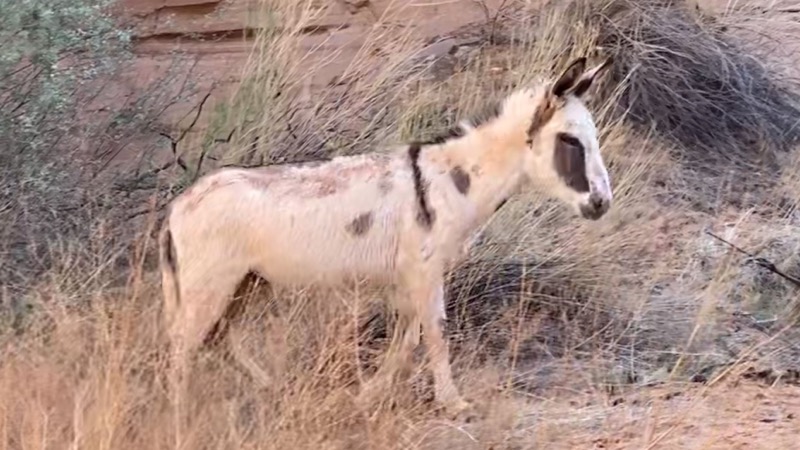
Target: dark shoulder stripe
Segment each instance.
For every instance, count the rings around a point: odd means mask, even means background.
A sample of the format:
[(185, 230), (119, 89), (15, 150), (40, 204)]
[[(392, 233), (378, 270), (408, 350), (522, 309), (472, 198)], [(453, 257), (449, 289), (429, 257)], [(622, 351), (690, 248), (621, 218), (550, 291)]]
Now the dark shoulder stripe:
[(417, 215), (417, 222), (426, 229), (431, 229), (434, 221), (433, 213), (430, 209), (427, 201), (426, 184), (422, 177), (421, 170), (419, 166), (419, 158), (422, 148), (422, 144), (418, 143), (411, 143), (408, 149), (409, 159), (411, 167), (414, 186), (418, 210)]

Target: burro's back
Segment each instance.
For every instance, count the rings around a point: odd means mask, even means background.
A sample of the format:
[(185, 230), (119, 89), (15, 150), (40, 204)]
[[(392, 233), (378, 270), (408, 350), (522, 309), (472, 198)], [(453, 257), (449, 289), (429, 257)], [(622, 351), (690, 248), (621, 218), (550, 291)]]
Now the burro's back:
[(205, 176), (173, 202), (168, 219), (175, 248), (180, 250), (180, 278), (191, 277), (190, 272), (207, 272), (211, 266), (232, 265), (231, 271), (254, 271), (272, 283), (299, 284), (315, 282), (334, 284), (355, 277), (382, 280), (391, 275), (397, 255), (399, 229), (402, 225), (402, 212), (408, 209), (408, 183), (402, 179), (408, 177), (408, 171), (402, 169), (402, 162), (390, 155), (374, 154), (341, 158), (317, 164), (268, 166), (263, 168), (225, 168)]

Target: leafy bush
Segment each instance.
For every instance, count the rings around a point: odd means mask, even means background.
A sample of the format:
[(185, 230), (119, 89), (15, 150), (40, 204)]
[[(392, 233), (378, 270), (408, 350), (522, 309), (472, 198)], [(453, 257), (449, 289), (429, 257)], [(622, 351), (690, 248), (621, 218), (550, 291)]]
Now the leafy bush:
[(20, 0), (0, 2), (0, 182), (3, 188), (0, 192), (0, 243), (0, 279), (3, 285), (22, 280), (30, 267), (44, 268), (42, 251), (36, 243), (65, 228), (62, 218), (68, 213), (75, 227), (87, 226), (73, 214), (81, 209), (83, 201), (76, 183), (80, 160), (74, 156), (92, 140), (89, 130), (97, 121), (81, 121), (79, 108), (90, 102), (99, 89), (94, 81), (113, 70), (128, 54), (129, 33), (117, 27), (108, 9), (112, 0)]
[(0, 56), (0, 103), (2, 110), (0, 117), (0, 132), (5, 145), (3, 157), (23, 155), (30, 156), (30, 151), (41, 151), (61, 134), (49, 131), (66, 131), (71, 123), (67, 119), (74, 104), (76, 88), (111, 68), (129, 40), (129, 34), (117, 28), (105, 9), (110, 0), (24, 0), (0, 3), (0, 45), (2, 49)]

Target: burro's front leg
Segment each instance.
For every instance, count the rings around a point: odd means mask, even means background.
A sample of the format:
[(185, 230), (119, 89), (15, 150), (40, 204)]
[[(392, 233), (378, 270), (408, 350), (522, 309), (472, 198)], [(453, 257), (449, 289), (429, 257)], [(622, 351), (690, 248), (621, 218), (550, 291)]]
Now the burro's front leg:
[(463, 399), (455, 385), (449, 360), (449, 347), (444, 335), (444, 327), (446, 319), (444, 297), (443, 274), (439, 269), (433, 270), (421, 270), (414, 275), (406, 278), (408, 292), (415, 307), (423, 332), (423, 341), (427, 349), (428, 359), (434, 378), (435, 398), (438, 403), (443, 406), (448, 414), (455, 416), (470, 408), (470, 404)]

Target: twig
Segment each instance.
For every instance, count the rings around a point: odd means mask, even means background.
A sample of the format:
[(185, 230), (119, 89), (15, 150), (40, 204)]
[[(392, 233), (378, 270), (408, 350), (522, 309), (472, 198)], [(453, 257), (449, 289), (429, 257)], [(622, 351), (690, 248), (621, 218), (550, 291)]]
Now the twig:
[(210, 97), (213, 89), (208, 91), (200, 102), (197, 108), (197, 111), (191, 123), (188, 127), (184, 129), (178, 139), (178, 143), (183, 139), (188, 132), (192, 130), (198, 121), (200, 116), (202, 113), (204, 106), (206, 102)]
[(169, 133), (159, 132), (159, 136), (160, 135), (170, 140), (171, 149), (177, 163), (185, 172), (189, 169), (186, 164), (183, 160), (177, 153), (177, 146), (179, 141), (175, 140)]
[(137, 217), (153, 212), (157, 213), (162, 211), (166, 206), (169, 202), (168, 201), (154, 207), (149, 207), (138, 210), (133, 212), (129, 214), (125, 217), (125, 221), (128, 221)]
[(230, 132), (226, 138), (216, 138), (214, 139), (214, 143), (230, 143), (232, 137), (236, 130), (236, 128), (235, 128), (230, 131)]
[(800, 279), (791, 276), (786, 274), (777, 268), (775, 264), (765, 258), (757, 256), (716, 235), (710, 231), (706, 231), (706, 234), (722, 242), (737, 251), (749, 257), (750, 261), (760, 266), (781, 277), (795, 285), (796, 287), (800, 288)]
[[(198, 105), (196, 109), (196, 113), (192, 121), (189, 126), (183, 129), (177, 139), (173, 138), (170, 134), (163, 132), (159, 132), (159, 135), (169, 139), (173, 155), (176, 159), (176, 163), (185, 171), (188, 171), (188, 167), (182, 158), (178, 154), (177, 146), (194, 127), (197, 123), (201, 114), (202, 114), (203, 108), (206, 102), (210, 97), (212, 92), (210, 90), (203, 98)], [(202, 164), (202, 158), (199, 163)], [(198, 171), (200, 168), (198, 164)]]

